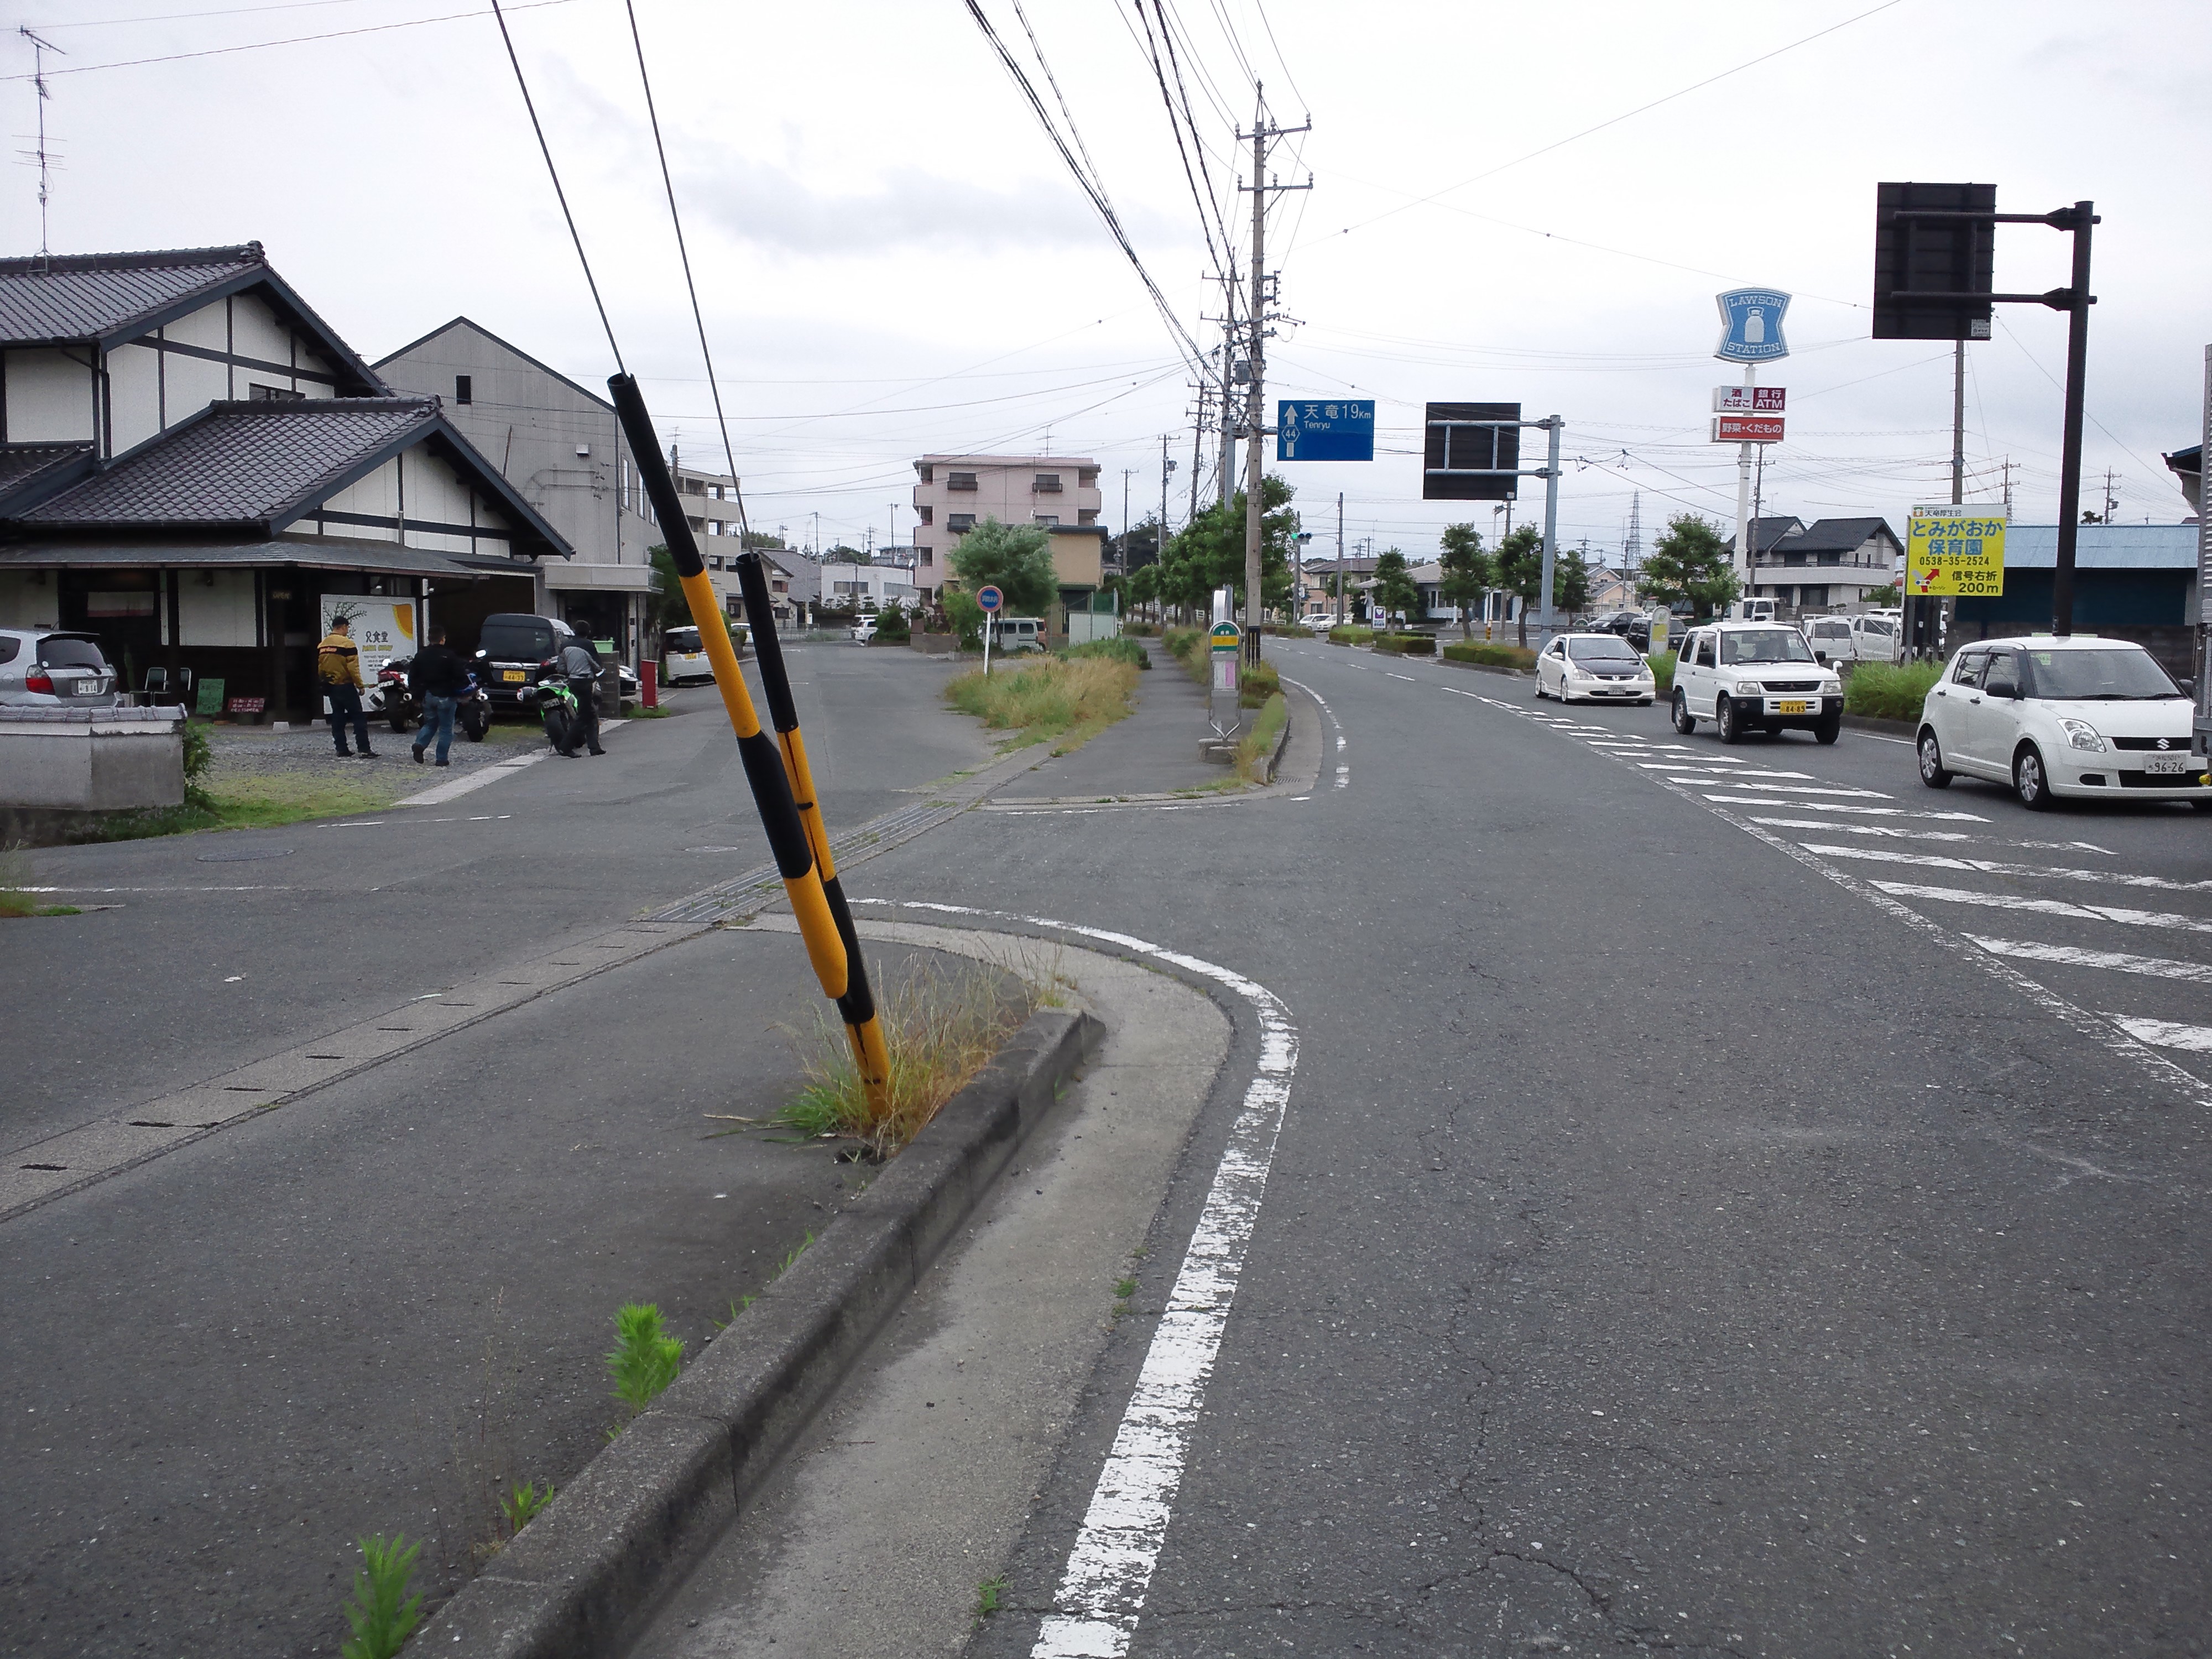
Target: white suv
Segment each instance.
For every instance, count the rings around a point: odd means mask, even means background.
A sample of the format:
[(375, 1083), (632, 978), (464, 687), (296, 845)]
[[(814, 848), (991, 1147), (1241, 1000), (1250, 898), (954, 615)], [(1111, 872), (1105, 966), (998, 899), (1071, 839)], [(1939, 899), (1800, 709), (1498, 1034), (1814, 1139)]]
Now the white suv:
[(1686, 636), (1678, 653), (1673, 692), (1673, 720), (1677, 732), (1691, 733), (1700, 718), (1714, 720), (1723, 743), (1737, 743), (1750, 731), (1810, 730), (1821, 744), (1833, 744), (1839, 736), (1844, 690), (1836, 672), (1819, 663), (1803, 635), (1793, 626), (1771, 623), (1723, 622), (1699, 625)]

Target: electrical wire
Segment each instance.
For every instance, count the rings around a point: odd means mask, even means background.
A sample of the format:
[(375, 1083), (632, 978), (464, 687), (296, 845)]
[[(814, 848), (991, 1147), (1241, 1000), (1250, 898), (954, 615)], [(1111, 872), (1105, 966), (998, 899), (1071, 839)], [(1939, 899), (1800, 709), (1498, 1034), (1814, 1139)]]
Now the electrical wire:
[[(491, 11), (495, 16), (558, 200), (618, 371), (626, 374), (627, 370), (573, 215), (571, 211), (538, 117), (499, 0), (491, 0)], [(559, 3), (562, 0), (538, 0), (538, 3)]]
[[(1181, 61), (1175, 49), (1173, 32), (1168, 27), (1163, 0), (1154, 0), (1154, 10), (1160, 21), (1162, 38), (1174, 76), (1183, 118), (1198, 153), (1200, 171), (1205, 183), (1207, 206), (1212, 210), (1224, 247), (1230, 250), (1230, 264), (1233, 273), (1234, 258), (1234, 239), (1230, 235), (1220, 206), (1220, 193), (1213, 182), (1206, 161), (1206, 147), (1192, 111)], [(1175, 118), (1170, 109), (1170, 121)]]
[(710, 349), (659, 125), (633, 0), (624, 0), (657, 157), (662, 177), (687, 292), (695, 322), (726, 464), (738, 508), (741, 551), (749, 531), (744, 494)]
[[(471, 10), (309, 35), (166, 54), (136, 59), (44, 70), (46, 78), (227, 55), (265, 48), (349, 38), (484, 15), (483, 10)], [(575, 0), (522, 0), (510, 8), (517, 11), (574, 3)], [(35, 73), (0, 76), (0, 82), (29, 81), (37, 77)], [(499, 15), (498, 0), (493, 0), (492, 15)]]
[[(1138, 15), (1146, 30), (1153, 73), (1166, 109), (1170, 127), (1194, 202), (1198, 209), (1200, 228), (1216, 274), (1224, 273), (1223, 256), (1215, 244), (1212, 226), (1208, 222), (1208, 209), (1214, 204), (1201, 195), (1174, 102), (1170, 94), (1157, 43), (1152, 37), (1152, 23), (1145, 11), (1143, 0), (1137, 0)], [(1218, 206), (1213, 216), (1219, 218)], [(1224, 225), (1223, 240), (1227, 240)]]

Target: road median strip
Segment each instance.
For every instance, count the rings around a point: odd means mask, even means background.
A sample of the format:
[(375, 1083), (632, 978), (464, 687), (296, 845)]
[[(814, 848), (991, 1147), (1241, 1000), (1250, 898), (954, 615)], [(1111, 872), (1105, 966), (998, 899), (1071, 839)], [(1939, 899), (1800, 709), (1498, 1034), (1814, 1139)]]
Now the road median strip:
[(540, 1659), (611, 1650), (755, 1498), (788, 1449), (1055, 1101), (1100, 1034), (1089, 1015), (1049, 1008), (1039, 1012), (785, 1273), (525, 1529), (486, 1571), (448, 1601), (419, 1639), (425, 1650)]

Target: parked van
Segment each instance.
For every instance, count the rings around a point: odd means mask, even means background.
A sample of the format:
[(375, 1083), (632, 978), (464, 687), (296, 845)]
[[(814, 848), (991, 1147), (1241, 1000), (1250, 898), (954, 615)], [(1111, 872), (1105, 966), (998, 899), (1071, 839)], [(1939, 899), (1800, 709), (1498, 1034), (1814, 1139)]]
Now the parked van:
[(1853, 616), (1811, 618), (1803, 628), (1818, 660), (1826, 663), (1852, 661), (1896, 662), (1899, 659), (1902, 629), (1898, 612), (1878, 611)]
[(663, 681), (671, 687), (682, 685), (688, 681), (713, 679), (713, 670), (696, 625), (668, 629), (663, 635)]
[(1042, 653), (1047, 647), (1047, 630), (1043, 619), (1034, 617), (995, 617), (991, 623), (991, 645), (994, 653)]
[(1771, 598), (1752, 598), (1735, 600), (1729, 605), (1725, 620), (1743, 622), (1771, 623), (1776, 620), (1778, 601)]

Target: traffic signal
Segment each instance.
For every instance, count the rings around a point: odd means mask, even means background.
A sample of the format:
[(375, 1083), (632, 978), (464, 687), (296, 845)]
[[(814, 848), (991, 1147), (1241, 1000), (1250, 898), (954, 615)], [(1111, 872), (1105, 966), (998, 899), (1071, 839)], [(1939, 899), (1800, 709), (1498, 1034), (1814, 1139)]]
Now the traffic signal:
[(1937, 340), (1986, 340), (1991, 334), (1996, 185), (1992, 185), (1890, 182), (1878, 184), (1873, 337)]

